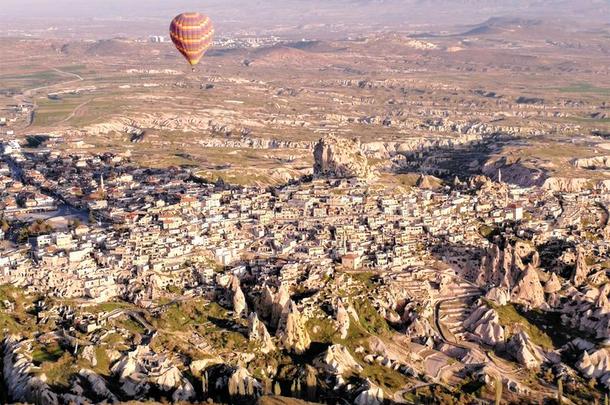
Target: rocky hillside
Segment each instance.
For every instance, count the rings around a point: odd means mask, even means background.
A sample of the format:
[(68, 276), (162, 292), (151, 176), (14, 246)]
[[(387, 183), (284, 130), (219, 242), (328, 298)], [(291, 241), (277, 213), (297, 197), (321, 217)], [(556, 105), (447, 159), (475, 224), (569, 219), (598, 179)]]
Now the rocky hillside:
[(314, 176), (320, 176), (342, 178), (358, 177), (365, 178), (369, 177), (371, 174), (367, 159), (363, 151), (359, 140), (341, 138), (334, 136), (326, 136), (319, 140), (314, 149)]

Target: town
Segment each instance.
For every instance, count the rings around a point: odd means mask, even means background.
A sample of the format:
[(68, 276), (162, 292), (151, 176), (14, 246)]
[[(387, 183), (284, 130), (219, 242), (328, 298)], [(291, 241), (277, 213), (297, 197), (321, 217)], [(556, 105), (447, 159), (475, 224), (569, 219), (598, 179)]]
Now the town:
[[(419, 375), (429, 382), (451, 382), (467, 370), (485, 381), (501, 381), (516, 395), (554, 395), (524, 382), (523, 370), (541, 370), (552, 357), (551, 325), (518, 331), (502, 317), (509, 303), (528, 310), (556, 311), (581, 336), (607, 340), (610, 323), (610, 305), (607, 299), (608, 221), (607, 194), (594, 190), (559, 194), (543, 188), (510, 185), (481, 176), (437, 184), (424, 174), (409, 191), (377, 186), (357, 144), (326, 135), (316, 145), (313, 175), (280, 187), (236, 187), (221, 182), (211, 183), (182, 168), (153, 169), (137, 167), (127, 155), (79, 153), (71, 154), (9, 141), (2, 144), (2, 251), (0, 284), (12, 285), (33, 296), (42, 296), (81, 306), (81, 316), (53, 315), (87, 333), (110, 327), (106, 317), (131, 317), (155, 338), (159, 334), (150, 315), (138, 315), (143, 311), (158, 312), (158, 303), (202, 299), (209, 304), (220, 303), (241, 326), (264, 354), (277, 350), (268, 327), (284, 350), (299, 354), (310, 350), (314, 340), (342, 341), (329, 347), (321, 363), (334, 375), (364, 370), (347, 350), (356, 350), (365, 362), (393, 367), (409, 379)], [(390, 325), (410, 338), (398, 344), (410, 353), (408, 362), (390, 349), (367, 351), (352, 337), (354, 324), (370, 324), (368, 333), (381, 333), (380, 325)], [(403, 402), (418, 384), (378, 387), (382, 380), (353, 395)], [(605, 348), (579, 359), (575, 368), (605, 384)], [(181, 377), (169, 389), (176, 401), (197, 399), (196, 390)], [(114, 302), (135, 306), (93, 317), (86, 308)], [(588, 350), (584, 339), (564, 335), (566, 350)], [(249, 392), (244, 398), (282, 388), (279, 379), (273, 386), (273, 375), (264, 378), (266, 388)], [(138, 399), (147, 392), (123, 384), (122, 394)], [(152, 361), (151, 354), (136, 348), (134, 361)], [(515, 363), (485, 353), (485, 346), (509, 356)], [(247, 370), (237, 368), (235, 378), (252, 379)], [(197, 332), (188, 339), (207, 340), (206, 333)], [(558, 268), (558, 274), (544, 272), (540, 266)], [(329, 321), (337, 335), (324, 335)], [(230, 387), (223, 398), (236, 398)], [(580, 290), (566, 285), (588, 287)]]

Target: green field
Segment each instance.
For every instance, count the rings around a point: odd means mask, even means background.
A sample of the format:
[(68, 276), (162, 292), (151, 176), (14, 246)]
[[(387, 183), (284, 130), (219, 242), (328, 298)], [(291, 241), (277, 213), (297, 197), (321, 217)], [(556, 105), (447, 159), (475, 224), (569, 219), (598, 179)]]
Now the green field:
[[(52, 100), (46, 97), (37, 98), (36, 103), (38, 107), (35, 112), (33, 125), (38, 126), (52, 126), (66, 121), (66, 124), (77, 128), (94, 123), (113, 114), (120, 112), (123, 106), (121, 99), (118, 97), (115, 99), (99, 99), (90, 94), (66, 95), (61, 95), (59, 100)], [(71, 117), (71, 114), (76, 111), (75, 115)]]
[(58, 72), (51, 70), (21, 75), (5, 74), (7, 75), (0, 75), (0, 82), (3, 88), (15, 91), (22, 91), (27, 89), (52, 85), (66, 80), (66, 76)]
[(564, 87), (557, 89), (561, 92), (566, 93), (586, 93), (606, 96), (610, 96), (610, 88), (600, 87), (584, 82), (576, 83), (569, 86)]

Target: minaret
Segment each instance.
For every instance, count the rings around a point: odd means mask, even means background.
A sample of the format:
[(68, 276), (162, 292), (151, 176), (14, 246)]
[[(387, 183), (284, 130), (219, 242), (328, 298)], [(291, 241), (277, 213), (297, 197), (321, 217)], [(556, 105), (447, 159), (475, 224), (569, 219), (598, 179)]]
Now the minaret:
[(498, 169), (498, 182), (501, 183), (502, 183), (502, 174), (501, 169)]
[(100, 177), (100, 191), (102, 192), (106, 191), (104, 189), (104, 183), (103, 174), (101, 174)]

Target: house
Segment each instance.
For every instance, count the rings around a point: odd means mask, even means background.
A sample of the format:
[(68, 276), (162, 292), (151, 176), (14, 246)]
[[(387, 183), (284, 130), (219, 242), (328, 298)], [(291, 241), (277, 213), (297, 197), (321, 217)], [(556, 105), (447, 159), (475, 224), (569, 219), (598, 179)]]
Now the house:
[(351, 270), (357, 270), (361, 268), (362, 266), (362, 256), (358, 254), (354, 253), (350, 253), (343, 255), (341, 258), (341, 263), (344, 268)]

